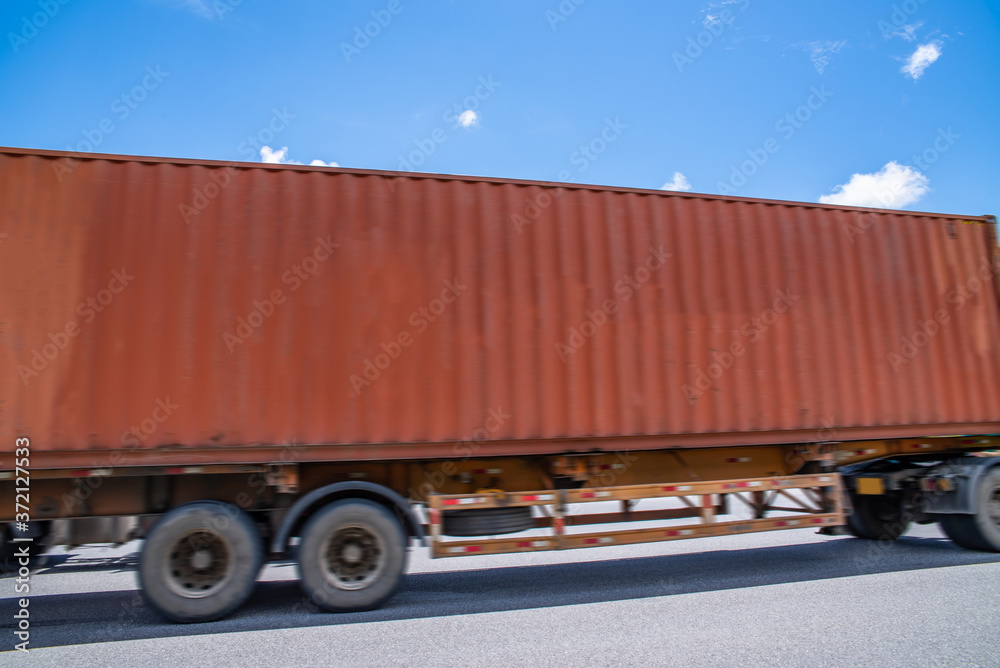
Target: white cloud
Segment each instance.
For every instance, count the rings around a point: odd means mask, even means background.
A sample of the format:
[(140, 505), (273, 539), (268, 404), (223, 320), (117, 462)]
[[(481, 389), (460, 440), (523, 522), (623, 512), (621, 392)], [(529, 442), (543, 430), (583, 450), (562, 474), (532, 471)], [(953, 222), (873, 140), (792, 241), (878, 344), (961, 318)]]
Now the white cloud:
[(290, 162), (287, 159), (287, 147), (283, 147), (280, 149), (274, 150), (265, 145), (260, 150), (261, 159), (263, 163), (278, 164), (286, 164)]
[[(277, 150), (265, 145), (260, 150), (261, 161), (264, 163), (275, 164), (286, 164), (301, 165), (302, 163), (296, 160), (292, 160), (288, 158), (288, 147), (282, 147)], [(335, 162), (325, 162), (319, 159), (315, 159), (308, 163), (312, 166), (322, 166), (339, 167), (339, 164)]]
[(941, 41), (933, 41), (918, 47), (909, 57), (906, 63), (901, 69), (901, 71), (915, 80), (919, 79), (928, 67), (938, 59), (941, 55)]
[(468, 109), (459, 114), (458, 121), (464, 128), (474, 127), (478, 127), (479, 123), (479, 115), (475, 110)]
[(681, 172), (678, 171), (673, 174), (673, 180), (666, 183), (660, 188), (661, 190), (672, 191), (690, 191), (692, 186), (689, 181)]
[(927, 177), (911, 167), (901, 165), (892, 160), (877, 172), (868, 174), (854, 173), (847, 183), (835, 187), (832, 194), (820, 196), (819, 203), (879, 208), (902, 208), (914, 203), (929, 191), (929, 181)]
[(734, 17), (731, 11), (727, 7), (734, 5), (741, 5), (738, 10), (745, 11), (751, 0), (722, 0), (719, 2), (710, 2), (707, 8), (702, 9), (701, 12), (705, 15), (702, 22), (703, 27), (707, 29), (712, 29), (718, 24), (730, 25), (734, 21)]
[(837, 53), (847, 44), (847, 40), (833, 41), (816, 41), (807, 43), (805, 46), (810, 53), (810, 58), (814, 66), (818, 73), (822, 74), (832, 59), (833, 55)]

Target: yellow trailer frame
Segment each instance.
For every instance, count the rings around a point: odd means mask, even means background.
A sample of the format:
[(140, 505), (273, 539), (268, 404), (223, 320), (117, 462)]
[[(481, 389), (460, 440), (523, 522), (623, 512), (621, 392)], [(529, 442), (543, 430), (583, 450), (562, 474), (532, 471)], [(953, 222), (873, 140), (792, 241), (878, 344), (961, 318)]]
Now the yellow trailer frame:
[[(846, 523), (841, 476), (835, 472), (814, 474), (727, 480), (667, 483), (506, 493), (498, 491), (453, 495), (433, 495), (428, 498), (429, 532), (432, 558), (568, 549), (642, 543), (799, 528), (841, 526)], [(445, 540), (442, 534), (442, 513), (451, 510), (502, 508), (515, 506), (539, 506), (548, 509), (547, 516), (536, 519), (536, 527), (551, 527), (552, 535), (506, 538), (480, 538), (464, 540)], [(566, 533), (567, 526), (581, 526), (618, 521), (643, 521), (655, 518), (699, 517), (698, 523), (582, 533)], [(691, 512), (670, 515), (671, 511), (630, 512), (629, 505), (638, 499), (678, 498)], [(615, 500), (623, 502), (623, 512), (612, 516), (583, 513), (567, 514), (567, 505)], [(720, 522), (717, 517), (725, 507), (725, 496), (737, 499), (753, 511), (754, 518)], [(795, 512), (795, 516), (765, 517), (771, 511)], [(805, 500), (789, 494), (789, 490), (801, 490)], [(776, 506), (779, 500), (793, 505)]]

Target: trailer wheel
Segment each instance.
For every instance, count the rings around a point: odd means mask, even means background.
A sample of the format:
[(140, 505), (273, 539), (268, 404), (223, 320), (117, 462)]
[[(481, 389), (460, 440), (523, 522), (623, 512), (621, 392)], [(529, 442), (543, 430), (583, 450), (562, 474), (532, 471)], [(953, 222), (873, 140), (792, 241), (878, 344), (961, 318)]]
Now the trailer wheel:
[(905, 533), (910, 527), (910, 519), (903, 519), (901, 504), (894, 497), (886, 496), (852, 495), (851, 500), (853, 507), (853, 511), (848, 517), (848, 529), (854, 537), (870, 540), (880, 540), (884, 539), (895, 540)]
[(994, 468), (980, 479), (976, 495), (976, 513), (972, 515), (941, 515), (941, 526), (943, 531), (955, 544), (967, 549), (991, 552), (1000, 552), (1000, 468)]
[(504, 508), (495, 508), (473, 509), (454, 511), (446, 511), (442, 513), (442, 534), (450, 536), (489, 536), (519, 532), (534, 528), (534, 522), (530, 506), (515, 506)]
[(140, 588), (147, 604), (168, 620), (178, 622), (201, 622), (226, 616), (244, 602), (253, 590), (263, 559), (262, 539), (256, 526), (247, 514), (233, 505), (212, 501), (201, 501), (180, 506), (167, 513), (155, 524), (145, 541), (141, 554), (137, 573)]
[(377, 608), (394, 594), (402, 580), (406, 562), (406, 536), (400, 523), (385, 507), (366, 499), (346, 499), (332, 503), (316, 512), (305, 525), (298, 551), (298, 565), (302, 588), (310, 600), (326, 610), (337, 612), (361, 611)]

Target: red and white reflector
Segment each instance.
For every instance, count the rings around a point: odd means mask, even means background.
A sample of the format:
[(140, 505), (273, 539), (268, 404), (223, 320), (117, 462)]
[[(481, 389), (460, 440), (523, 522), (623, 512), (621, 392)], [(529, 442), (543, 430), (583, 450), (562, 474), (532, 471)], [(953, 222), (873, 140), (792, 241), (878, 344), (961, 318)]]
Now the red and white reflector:
[(516, 545), (517, 548), (538, 548), (547, 547), (550, 545), (550, 541), (546, 540), (537, 540), (533, 541), (525, 541), (517, 542)]
[(606, 497), (611, 495), (612, 493), (608, 491), (586, 491), (580, 493), (580, 498), (601, 498)]
[(484, 497), (469, 497), (467, 498), (449, 499), (445, 499), (442, 501), (442, 505), (465, 505), (482, 503), (486, 502)]

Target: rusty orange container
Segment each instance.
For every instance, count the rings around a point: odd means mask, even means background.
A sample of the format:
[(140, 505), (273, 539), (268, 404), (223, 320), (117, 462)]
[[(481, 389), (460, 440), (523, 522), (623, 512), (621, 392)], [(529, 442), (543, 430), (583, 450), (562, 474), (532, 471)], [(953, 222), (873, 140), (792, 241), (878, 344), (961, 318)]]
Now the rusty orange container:
[(473, 454), (498, 455), (1000, 433), (1000, 298), (995, 223), (991, 219), (629, 189), (449, 176), (0, 149), (0, 430), (6, 469), (16, 436), (31, 437), (34, 467), (82, 466), (108, 459), (99, 453), (117, 450), (121, 464), (278, 461), (361, 460), (452, 456), (459, 440)]

